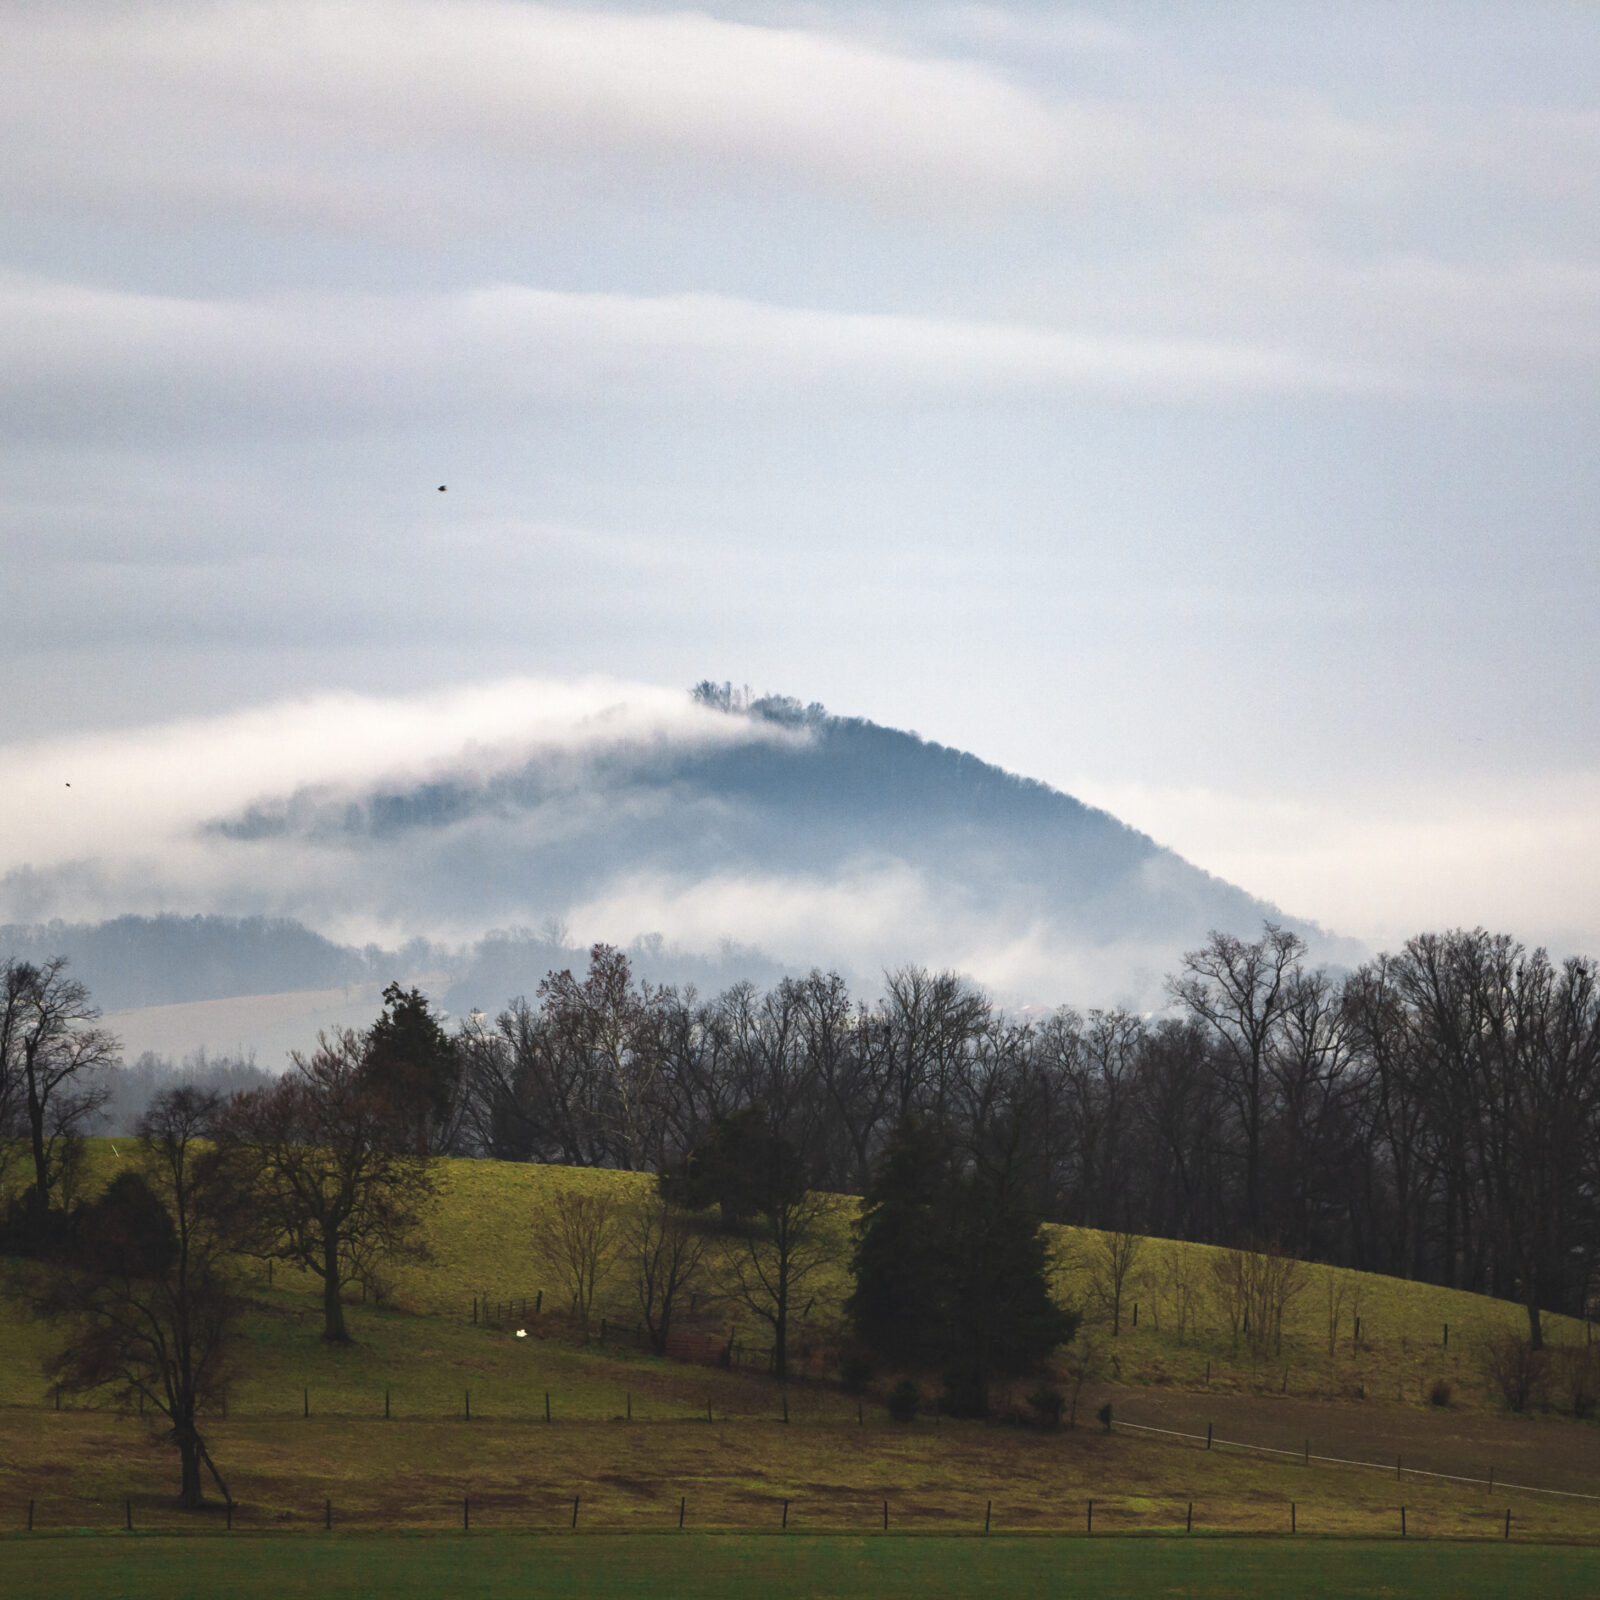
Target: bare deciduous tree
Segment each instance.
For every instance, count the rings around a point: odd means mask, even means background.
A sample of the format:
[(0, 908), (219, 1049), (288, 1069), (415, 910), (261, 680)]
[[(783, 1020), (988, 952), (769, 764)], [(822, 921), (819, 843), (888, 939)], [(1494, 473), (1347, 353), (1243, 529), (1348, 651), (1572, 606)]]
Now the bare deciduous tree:
[(1097, 1383), (1104, 1377), (1107, 1363), (1104, 1351), (1089, 1329), (1081, 1329), (1077, 1338), (1068, 1346), (1066, 1354), (1066, 1370), (1072, 1384), (1069, 1414), (1069, 1427), (1075, 1429), (1078, 1406), (1082, 1389), (1086, 1384)]
[(772, 1375), (782, 1381), (788, 1377), (790, 1331), (800, 1293), (813, 1274), (838, 1256), (838, 1243), (826, 1225), (828, 1208), (822, 1195), (806, 1188), (793, 1193), (776, 1193), (754, 1219), (723, 1236), (718, 1259), (726, 1289), (771, 1329), (773, 1337)]
[(1246, 1226), (1253, 1234), (1261, 1229), (1261, 1161), (1266, 1112), (1265, 1080), (1269, 1051), (1286, 1003), (1287, 988), (1307, 947), (1297, 934), (1269, 923), (1259, 940), (1248, 944), (1228, 933), (1214, 932), (1203, 947), (1185, 954), (1182, 974), (1168, 983), (1172, 996), (1211, 1030), (1228, 1069), (1223, 1080), (1240, 1120), (1244, 1144)]
[(1331, 1361), (1335, 1354), (1338, 1335), (1349, 1290), (1348, 1281), (1344, 1273), (1332, 1270), (1324, 1271), (1325, 1302), (1328, 1355)]
[(308, 1059), (295, 1053), (293, 1069), (273, 1086), (235, 1097), (222, 1123), (226, 1137), (244, 1149), (253, 1171), (262, 1235), (257, 1247), (263, 1253), (298, 1262), (323, 1279), (324, 1340), (338, 1344), (349, 1340), (341, 1298), (346, 1284), (361, 1280), (384, 1257), (422, 1252), (417, 1236), (422, 1209), (434, 1194), (432, 1160), (405, 1149), (412, 1120), (375, 1085), (365, 1071), (365, 1042), (360, 1034), (348, 1030), (320, 1037), (319, 1047)]
[(1303, 1264), (1271, 1244), (1263, 1249), (1230, 1249), (1213, 1258), (1213, 1277), (1219, 1303), (1229, 1324), (1235, 1349), (1242, 1332), (1254, 1354), (1264, 1353), (1270, 1344), (1274, 1351), (1281, 1351), (1284, 1323), (1287, 1311), (1309, 1281)]
[[(1180, 1344), (1195, 1330), (1200, 1291), (1200, 1268), (1196, 1249), (1186, 1244), (1175, 1243), (1168, 1246), (1161, 1257), (1160, 1288), (1166, 1298), (1170, 1313), (1169, 1330), (1176, 1332)], [(1175, 1322), (1175, 1330), (1170, 1325)]]
[(657, 1185), (627, 1210), (623, 1225), (623, 1244), (633, 1275), (634, 1292), (654, 1352), (665, 1355), (674, 1316), (685, 1292), (697, 1281), (709, 1241), (694, 1216), (670, 1202)]
[(1090, 1283), (1092, 1291), (1111, 1316), (1113, 1337), (1120, 1335), (1120, 1321), (1124, 1297), (1132, 1285), (1135, 1271), (1146, 1241), (1140, 1236), (1126, 1231), (1105, 1231), (1095, 1239), (1089, 1250)]
[(120, 1048), (114, 1036), (95, 1025), (100, 1015), (83, 984), (67, 976), (65, 957), (55, 957), (39, 965), (8, 959), (0, 969), (0, 1141), (24, 1147), (34, 1172), (29, 1204), (42, 1227), (73, 1144), (108, 1095), (103, 1075)]
[(587, 1340), (596, 1300), (617, 1266), (617, 1248), (623, 1232), (624, 1214), (617, 1201), (609, 1195), (567, 1189), (541, 1208), (533, 1238), (534, 1257), (539, 1266), (555, 1277), (572, 1308), (583, 1336)]
[(202, 1410), (223, 1395), (242, 1302), (236, 1290), (234, 1260), (252, 1228), (255, 1199), (239, 1147), (209, 1140), (220, 1102), (216, 1096), (183, 1086), (159, 1094), (142, 1121), (138, 1154), (101, 1197), (78, 1213), (75, 1245), (54, 1269), (43, 1309), (70, 1325), (70, 1338), (55, 1360), (53, 1374), (64, 1389), (101, 1393), (125, 1403), (138, 1397), (167, 1420), (180, 1463), (182, 1505), (202, 1504), (202, 1463), (227, 1499), (230, 1493), (212, 1458), (202, 1428)]

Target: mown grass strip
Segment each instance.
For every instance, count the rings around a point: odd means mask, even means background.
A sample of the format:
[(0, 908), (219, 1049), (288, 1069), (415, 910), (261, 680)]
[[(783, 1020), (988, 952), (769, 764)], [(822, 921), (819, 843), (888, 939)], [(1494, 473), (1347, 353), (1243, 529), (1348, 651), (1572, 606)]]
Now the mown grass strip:
[(1542, 1600), (1586, 1600), (1600, 1589), (1600, 1554), (1559, 1547), (1388, 1544), (1354, 1541), (1101, 1539), (1068, 1541), (1044, 1537), (895, 1538), (671, 1535), (351, 1537), (329, 1536), (0, 1540), (0, 1575), (11, 1600), (53, 1597), (196, 1600), (213, 1596), (411, 1596), (510, 1597), (701, 1597), (705, 1600), (747, 1600), (753, 1593), (779, 1600), (824, 1594), (844, 1600), (941, 1600), (941, 1596), (1092, 1595), (1110, 1600), (1179, 1593), (1201, 1600), (1290, 1593), (1311, 1600), (1380, 1595), (1432, 1600), (1471, 1594), (1483, 1600), (1511, 1600), (1537, 1588)]

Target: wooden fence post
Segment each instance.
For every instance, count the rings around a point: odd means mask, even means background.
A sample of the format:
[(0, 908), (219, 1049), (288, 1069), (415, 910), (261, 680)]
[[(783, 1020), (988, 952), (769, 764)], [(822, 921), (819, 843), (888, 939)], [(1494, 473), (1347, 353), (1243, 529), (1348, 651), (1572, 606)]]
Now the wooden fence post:
[(1400, 1509), (1401, 1529), (1401, 1534), (1403, 1539), (1407, 1537), (1406, 1512), (1406, 1507), (1402, 1505)]
[(1087, 1501), (1087, 1512), (1086, 1531), (1092, 1535), (1092, 1526), (1094, 1505), (1094, 1501), (1092, 1498)]
[(789, 1503), (788, 1499), (784, 1499), (782, 1506), (782, 1517), (781, 1528), (786, 1531), (788, 1519)]
[(571, 1527), (575, 1530), (578, 1521), (579, 1501), (580, 1497), (576, 1495), (574, 1497), (571, 1522)]
[(309, 1390), (308, 1386), (303, 1389), (303, 1416), (309, 1418)]
[(987, 1535), (990, 1530), (992, 1511), (992, 1498), (986, 1502), (985, 1523), (984, 1530)]
[(470, 1497), (463, 1497), (463, 1532), (470, 1532)]
[(678, 1527), (681, 1531), (684, 1525), (686, 1505), (686, 1496), (680, 1496), (680, 1510), (678, 1522)]
[(1191, 1500), (1188, 1504), (1186, 1518), (1186, 1533), (1192, 1533), (1193, 1502)]

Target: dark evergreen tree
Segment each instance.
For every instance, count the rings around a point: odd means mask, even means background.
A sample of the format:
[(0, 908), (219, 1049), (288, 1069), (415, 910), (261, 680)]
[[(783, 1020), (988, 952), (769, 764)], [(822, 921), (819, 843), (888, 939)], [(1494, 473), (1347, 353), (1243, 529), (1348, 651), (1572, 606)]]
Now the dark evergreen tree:
[(948, 1315), (943, 1334), (947, 1408), (956, 1414), (985, 1415), (992, 1378), (1020, 1376), (1035, 1369), (1058, 1345), (1071, 1341), (1078, 1328), (1079, 1314), (1054, 1304), (1048, 1289), (1046, 1249), (1038, 1221), (1016, 1198), (980, 1174), (959, 1177), (949, 1191), (946, 1254)]
[(985, 1415), (991, 1379), (1028, 1373), (1077, 1331), (1078, 1315), (1053, 1304), (1046, 1279), (1046, 1253), (1038, 1222), (1016, 1196), (980, 1173), (963, 1172), (936, 1131), (908, 1118), (881, 1159), (858, 1230), (856, 1288), (848, 1304), (861, 1342), (879, 1358), (903, 1366), (939, 1365), (945, 1371), (947, 1408), (959, 1414)]
[(749, 1107), (717, 1120), (708, 1135), (677, 1168), (662, 1175), (661, 1188), (673, 1203), (691, 1211), (720, 1210), (724, 1223), (737, 1225), (796, 1202), (807, 1188), (802, 1160), (789, 1141), (773, 1131), (760, 1107)]
[(410, 1144), (420, 1153), (447, 1153), (452, 1142), (462, 1062), (454, 1040), (444, 1030), (425, 996), (416, 988), (406, 991), (395, 981), (384, 990), (384, 1011), (367, 1033), (363, 1073), (370, 1085), (392, 1103)]
[(921, 1366), (941, 1359), (948, 1314), (947, 1210), (951, 1180), (949, 1152), (934, 1127), (908, 1118), (886, 1149), (865, 1197), (854, 1256), (855, 1288), (846, 1306), (862, 1344), (877, 1356), (896, 1365)]

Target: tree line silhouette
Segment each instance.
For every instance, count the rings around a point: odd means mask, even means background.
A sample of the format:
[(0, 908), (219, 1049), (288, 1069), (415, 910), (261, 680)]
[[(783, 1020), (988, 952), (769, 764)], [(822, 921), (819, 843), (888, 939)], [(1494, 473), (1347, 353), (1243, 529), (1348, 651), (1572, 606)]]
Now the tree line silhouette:
[(585, 975), (556, 971), (494, 1019), (474, 1014), (455, 1034), (452, 1082), (428, 1134), (432, 1149), (507, 1159), (663, 1171), (679, 1163), (719, 1125), (751, 1109), (798, 1154), (812, 1187), (865, 1194), (883, 1150), (910, 1117), (935, 1130), (961, 1163), (1047, 1220), (1220, 1244), (1269, 1241), (1293, 1255), (1497, 1294), (1525, 1304), (1536, 1345), (1543, 1310), (1583, 1314), (1600, 1254), (1600, 968), (1589, 958), (1563, 961), (1484, 929), (1423, 935), (1347, 974), (1309, 967), (1297, 935), (1268, 923), (1254, 941), (1216, 932), (1169, 979), (1170, 1010), (1154, 1017), (1113, 1009), (1013, 1017), (955, 974), (909, 967), (887, 974), (881, 998), (867, 1004), (834, 972), (784, 980), (764, 991), (743, 983), (713, 997), (635, 982), (623, 952), (597, 944)]

